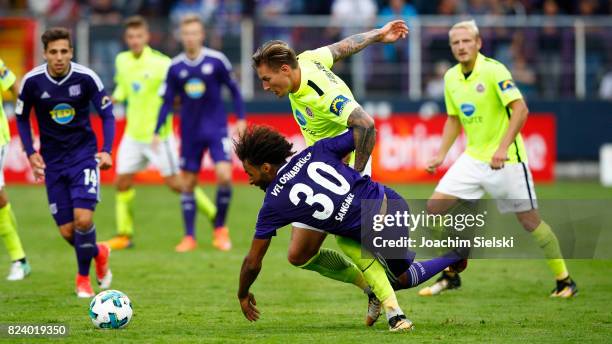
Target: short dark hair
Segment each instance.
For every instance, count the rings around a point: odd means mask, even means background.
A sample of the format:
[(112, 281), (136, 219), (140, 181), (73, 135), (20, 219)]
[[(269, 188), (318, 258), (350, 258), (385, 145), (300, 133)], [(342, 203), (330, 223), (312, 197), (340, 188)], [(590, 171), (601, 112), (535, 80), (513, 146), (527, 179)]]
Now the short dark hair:
[(265, 163), (268, 163), (277, 165), (286, 162), (287, 158), (296, 153), (292, 151), (293, 144), (287, 141), (285, 137), (271, 127), (262, 125), (250, 125), (234, 142), (234, 150), (241, 161), (246, 161), (255, 166), (260, 166)]
[(141, 28), (148, 29), (148, 24), (145, 18), (139, 15), (135, 15), (129, 17), (124, 20), (123, 25), (125, 30), (129, 29), (130, 28)]
[(263, 64), (267, 65), (274, 70), (276, 70), (285, 64), (289, 65), (292, 69), (296, 69), (298, 66), (298, 62), (295, 51), (285, 42), (280, 40), (271, 40), (260, 46), (252, 56), (253, 66), (256, 68)]
[(70, 33), (67, 28), (61, 27), (54, 27), (45, 31), (41, 37), (43, 45), (45, 51), (49, 43), (55, 41), (64, 39), (68, 40), (70, 48), (72, 46), (71, 37)]

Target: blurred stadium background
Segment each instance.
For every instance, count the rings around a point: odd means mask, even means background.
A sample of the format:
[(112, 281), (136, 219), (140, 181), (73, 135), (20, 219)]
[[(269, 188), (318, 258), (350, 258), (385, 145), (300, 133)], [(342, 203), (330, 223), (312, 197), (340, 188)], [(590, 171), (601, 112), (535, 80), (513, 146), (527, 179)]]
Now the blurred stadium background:
[[(424, 175), (422, 167), (438, 146), (444, 115), (442, 75), (454, 63), (448, 44), (447, 30), (453, 23), (466, 18), (475, 18), (481, 30), (484, 54), (507, 65), (528, 102), (532, 116), (524, 130), (532, 170), (537, 181), (547, 181), (568, 178), (596, 179), (600, 174), (600, 149), (612, 139), (612, 0), (318, 0), (177, 0), (0, 0), (0, 56), (19, 77), (42, 61), (39, 37), (45, 28), (58, 25), (70, 27), (74, 35), (75, 61), (89, 66), (99, 74), (108, 90), (113, 90), (114, 57), (124, 48), (121, 21), (129, 15), (142, 14), (151, 22), (152, 46), (170, 56), (180, 53), (176, 30), (180, 16), (190, 12), (199, 13), (208, 25), (206, 46), (223, 51), (231, 60), (253, 121), (281, 123), (284, 131), (300, 144), (299, 132), (291, 117), (289, 104), (263, 92), (250, 63), (250, 56), (257, 46), (269, 39), (284, 39), (299, 52), (332, 43), (348, 35), (375, 27), (393, 18), (401, 17), (408, 21), (411, 32), (408, 39), (393, 45), (375, 45), (334, 66), (334, 70), (347, 82), (362, 105), (377, 118), (380, 135), (375, 154), (374, 177), (387, 182), (411, 182), (436, 181), (444, 171), (435, 176)], [(9, 181), (32, 181), (25, 158), (19, 151), (19, 140), (14, 136), (5, 172)], [(461, 140), (445, 163), (448, 168), (462, 148)], [(211, 178), (211, 165), (207, 159), (203, 179)], [(156, 181), (155, 172), (151, 171), (140, 180)], [(5, 101), (7, 113), (12, 114), (13, 101)], [(237, 179), (243, 178), (239, 164), (235, 164)], [(117, 143), (123, 129), (119, 119)], [(119, 106), (115, 114), (121, 119), (122, 110)], [(105, 181), (113, 180), (111, 173), (104, 176)]]

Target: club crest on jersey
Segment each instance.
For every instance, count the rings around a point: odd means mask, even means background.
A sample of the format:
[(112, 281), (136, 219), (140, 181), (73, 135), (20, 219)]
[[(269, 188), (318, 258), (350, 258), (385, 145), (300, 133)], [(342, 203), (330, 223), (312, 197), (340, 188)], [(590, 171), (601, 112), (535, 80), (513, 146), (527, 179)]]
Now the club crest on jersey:
[(342, 95), (338, 95), (332, 102), (330, 106), (330, 111), (335, 114), (335, 115), (340, 116), (343, 110), (343, 109), (351, 100), (346, 97)]
[(306, 107), (305, 110), (307, 116), (311, 118), (314, 118), (314, 115), (312, 111), (309, 107)]
[(69, 96), (73, 97), (78, 96), (81, 94), (81, 89), (80, 84), (76, 84), (78, 85), (73, 85), (69, 87)]
[(297, 121), (300, 126), (304, 126), (308, 123), (307, 122), (304, 116), (300, 111), (296, 109), (295, 113), (295, 117)]
[(475, 111), (475, 107), (473, 104), (469, 103), (462, 103), (460, 107), (461, 112), (466, 116), (469, 117), (473, 115)]
[(76, 113), (74, 108), (68, 104), (64, 103), (60, 103), (55, 106), (50, 112), (51, 118), (57, 123), (63, 125), (70, 123), (74, 118)]
[(483, 84), (482, 83), (478, 83), (476, 86), (476, 91), (479, 93), (483, 93), (485, 90), (485, 88)]
[(201, 70), (203, 74), (207, 75), (212, 74), (213, 70), (213, 65), (210, 63), (206, 63), (202, 65)]
[(184, 69), (179, 72), (179, 77), (182, 78), (182, 79), (187, 77), (188, 75), (188, 71)]
[(509, 79), (508, 80), (500, 81), (498, 84), (499, 87), (502, 92), (505, 92), (514, 88), (515, 88), (515, 86), (513, 80)]
[(204, 93), (206, 88), (204, 82), (201, 80), (197, 78), (191, 78), (185, 83), (184, 88), (185, 92), (190, 98), (195, 99), (200, 98)]

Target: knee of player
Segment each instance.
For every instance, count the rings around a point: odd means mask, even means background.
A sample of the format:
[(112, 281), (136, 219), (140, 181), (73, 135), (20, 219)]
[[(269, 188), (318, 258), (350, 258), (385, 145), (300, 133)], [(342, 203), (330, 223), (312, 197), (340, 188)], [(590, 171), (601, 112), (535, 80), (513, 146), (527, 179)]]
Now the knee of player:
[(290, 249), (288, 253), (287, 259), (293, 266), (300, 267), (307, 263), (312, 257), (313, 256), (309, 256), (303, 252), (298, 251), (294, 251)]
[(427, 207), (427, 212), (430, 214), (438, 214), (442, 213), (442, 211), (441, 200), (435, 199), (429, 199), (427, 202), (426, 209)]
[(60, 234), (63, 238), (69, 242), (71, 242), (73, 237), (73, 234), (74, 226), (71, 222), (70, 224), (67, 224), (59, 226), (59, 230)]
[(82, 216), (76, 216), (74, 222), (75, 229), (78, 230), (85, 231), (92, 227), (93, 223), (93, 218), (90, 216), (84, 215), (80, 215)]

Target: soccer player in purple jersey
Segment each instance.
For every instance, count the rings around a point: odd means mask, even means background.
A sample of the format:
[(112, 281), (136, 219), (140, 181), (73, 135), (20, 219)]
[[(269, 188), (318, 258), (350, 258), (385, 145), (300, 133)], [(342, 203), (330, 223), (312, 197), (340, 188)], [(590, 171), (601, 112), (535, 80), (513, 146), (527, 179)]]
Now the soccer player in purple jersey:
[[(96, 244), (96, 233), (92, 218), (99, 199), (99, 169), (108, 169), (112, 167), (111, 151), (114, 133), (114, 119), (110, 98), (106, 95), (102, 82), (95, 72), (84, 66), (71, 62), (73, 51), (69, 30), (63, 28), (51, 28), (41, 35), (46, 63), (33, 69), (23, 77), (16, 108), (18, 131), (35, 177), (45, 181), (50, 211), (64, 239), (74, 246), (78, 265), (78, 273), (76, 279), (76, 292), (78, 297), (87, 298), (95, 296), (89, 278), (91, 260), (95, 258), (97, 281), (101, 289), (110, 288), (112, 276), (109, 266), (110, 249), (106, 245)], [(90, 123), (90, 101), (94, 106), (103, 122), (104, 141), (102, 150), (98, 152), (96, 139)], [(30, 109), (34, 108), (40, 132), (40, 153), (34, 150), (30, 122)]]
[[(361, 244), (356, 250), (350, 252), (344, 251), (369, 281), (378, 281), (381, 268), (385, 283), (372, 284), (373, 291), (383, 305), (391, 331), (403, 331), (412, 329), (412, 324), (405, 316), (397, 302), (393, 289), (404, 289), (416, 286), (448, 267), (461, 271), (466, 267), (465, 252), (451, 251), (443, 256), (425, 261), (413, 262), (414, 253), (407, 249), (393, 250), (392, 256), (372, 246), (374, 230), (361, 230), (370, 226), (362, 224), (362, 219), (367, 221), (370, 216), (404, 213), (409, 213), (408, 204), (395, 191), (364, 176), (343, 162), (343, 158), (355, 149), (355, 142), (358, 137), (351, 128), (339, 136), (320, 140), (287, 161), (292, 154), (292, 144), (276, 131), (266, 126), (252, 126), (243, 133), (235, 144), (235, 150), (249, 176), (250, 184), (260, 187), (266, 194), (259, 213), (254, 236), (249, 253), (245, 258), (241, 269), (238, 295), (243, 313), (248, 320), (255, 321), (259, 316), (254, 297), (248, 290), (257, 277), (272, 237), (276, 235), (276, 230), (289, 224), (336, 235), (344, 240), (352, 240)], [(394, 240), (408, 237), (408, 228), (393, 227), (386, 230), (383, 235), (389, 235), (388, 239)], [(377, 258), (364, 258), (361, 254), (362, 247)], [(373, 209), (365, 206), (367, 199)], [(340, 269), (350, 268), (338, 263)], [(342, 247), (351, 247), (351, 245), (338, 245)]]
[(225, 223), (231, 196), (231, 168), (230, 143), (227, 126), (228, 120), (221, 93), (222, 85), (228, 87), (232, 95), (235, 114), (238, 118), (237, 127), (240, 133), (246, 126), (244, 106), (239, 89), (231, 74), (231, 65), (223, 53), (204, 47), (204, 25), (198, 16), (190, 15), (183, 18), (180, 25), (181, 40), (185, 51), (173, 59), (167, 74), (166, 81), (161, 90), (164, 101), (160, 112), (156, 129), (157, 134), (171, 111), (175, 96), (179, 96), (181, 107), (180, 113), (181, 153), (180, 166), (182, 170), (182, 210), (185, 229), (185, 236), (176, 248), (179, 253), (196, 249), (195, 231), (196, 203), (194, 196), (194, 190), (197, 185), (203, 154), (208, 150), (215, 164), (215, 169), (218, 186), (216, 200), (217, 213), (214, 219), (213, 246), (220, 250), (226, 251), (232, 248), (228, 229)]

